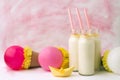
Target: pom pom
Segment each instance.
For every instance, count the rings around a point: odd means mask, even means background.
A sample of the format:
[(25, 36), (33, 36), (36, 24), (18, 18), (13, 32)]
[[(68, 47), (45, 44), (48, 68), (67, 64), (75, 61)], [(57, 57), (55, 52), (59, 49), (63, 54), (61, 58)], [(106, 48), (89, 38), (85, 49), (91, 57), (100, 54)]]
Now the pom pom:
[(120, 47), (118, 47), (113, 49), (112, 49), (108, 55), (107, 61), (108, 65), (112, 72), (119, 74), (120, 74)]
[(108, 71), (111, 72), (110, 67), (109, 69), (108, 62), (107, 63), (108, 56), (110, 51), (108, 50), (107, 49), (104, 53), (102, 60), (103, 66), (107, 72)]
[(24, 50), (24, 60), (22, 66), (23, 69), (28, 69), (30, 67), (32, 54), (32, 49), (28, 47), (25, 47)]
[(58, 49), (60, 50), (63, 56), (63, 61), (61, 67), (62, 68), (64, 69), (69, 67), (69, 56), (68, 51), (63, 48), (59, 47)]

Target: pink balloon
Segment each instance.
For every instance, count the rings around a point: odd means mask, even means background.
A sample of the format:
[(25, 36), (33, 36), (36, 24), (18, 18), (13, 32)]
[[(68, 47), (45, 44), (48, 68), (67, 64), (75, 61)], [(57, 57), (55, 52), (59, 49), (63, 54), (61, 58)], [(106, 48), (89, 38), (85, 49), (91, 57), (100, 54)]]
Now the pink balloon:
[(50, 66), (57, 68), (60, 68), (63, 60), (63, 58), (62, 54), (60, 50), (54, 47), (47, 47), (43, 49), (42, 49), (38, 57), (39, 64), (40, 64), (43, 69), (49, 71), (50, 70), (49, 67)]
[(23, 56), (24, 51), (23, 53), (23, 48), (19, 46), (9, 46), (11, 47), (7, 48), (6, 52), (5, 50), (4, 59), (5, 62), (11, 69), (16, 70), (20, 70), (22, 68), (22, 64), (24, 60), (24, 54)]

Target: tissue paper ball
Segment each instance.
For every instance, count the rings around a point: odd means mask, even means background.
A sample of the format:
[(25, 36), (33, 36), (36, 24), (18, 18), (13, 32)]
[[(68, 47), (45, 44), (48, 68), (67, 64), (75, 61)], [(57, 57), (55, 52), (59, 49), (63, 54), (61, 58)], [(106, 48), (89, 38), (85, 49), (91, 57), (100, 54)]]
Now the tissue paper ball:
[(108, 55), (107, 62), (108, 66), (112, 72), (119, 74), (120, 74), (120, 47), (118, 47), (113, 49), (112, 49)]
[(60, 68), (63, 60), (63, 57), (61, 52), (58, 48), (54, 47), (47, 47), (43, 49), (42, 49), (39, 55), (38, 60), (40, 64), (43, 69), (49, 71), (50, 70), (49, 67), (50, 66), (57, 68)]
[(23, 53), (23, 48), (19, 46), (12, 46), (8, 48), (7, 48), (6, 52), (5, 50), (4, 59), (5, 63), (11, 68), (15, 70), (18, 70), (22, 68), (22, 66), (21, 66), (24, 60), (24, 54), (23, 56), (24, 51)]

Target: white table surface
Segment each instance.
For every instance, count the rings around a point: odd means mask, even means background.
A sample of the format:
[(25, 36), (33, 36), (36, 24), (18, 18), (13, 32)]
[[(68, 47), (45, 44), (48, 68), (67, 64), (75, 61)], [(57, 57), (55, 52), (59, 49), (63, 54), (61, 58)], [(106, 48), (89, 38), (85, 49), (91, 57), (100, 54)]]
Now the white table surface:
[(51, 72), (44, 71), (42, 68), (37, 68), (26, 70), (22, 70), (18, 71), (10, 70), (5, 64), (2, 58), (0, 58), (0, 80), (120, 80), (120, 75), (117, 75), (113, 73), (111, 73), (104, 71), (97, 72), (95, 75), (91, 76), (82, 76), (77, 73), (78, 72), (73, 72), (71, 76), (69, 77), (54, 77), (51, 73)]

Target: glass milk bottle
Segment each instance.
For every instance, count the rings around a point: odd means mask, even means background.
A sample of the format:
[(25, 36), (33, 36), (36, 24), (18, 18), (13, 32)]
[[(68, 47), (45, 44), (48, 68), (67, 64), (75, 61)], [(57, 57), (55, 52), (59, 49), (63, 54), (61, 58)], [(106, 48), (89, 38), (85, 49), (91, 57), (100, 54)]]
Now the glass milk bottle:
[(101, 58), (101, 42), (98, 34), (95, 34), (95, 70), (98, 71), (100, 70)]
[(101, 43), (100, 36), (98, 32), (99, 31), (96, 31), (92, 34), (94, 35), (95, 45), (95, 70), (98, 71), (100, 70), (101, 58)]
[(99, 71), (100, 70), (101, 58), (101, 42), (99, 34), (97, 30), (98, 29), (91, 31), (88, 32), (89, 36), (91, 36), (95, 42), (95, 71)]
[(69, 46), (69, 64), (70, 68), (72, 66), (76, 67), (74, 69), (74, 71), (78, 71), (78, 44), (79, 36), (81, 36), (77, 33), (73, 33), (73, 35), (72, 33), (69, 39), (69, 44), (68, 42)]
[(78, 70), (79, 74), (83, 75), (87, 75), (85, 76), (89, 75), (93, 75), (95, 72), (94, 66), (95, 68), (94, 64), (95, 66), (95, 60), (94, 62), (95, 58), (94, 55), (95, 57), (95, 43), (93, 39), (88, 35), (84, 34), (86, 35), (81, 35), (79, 39), (79, 40), (78, 44), (79, 42), (78, 50), (78, 67), (79, 65)]

